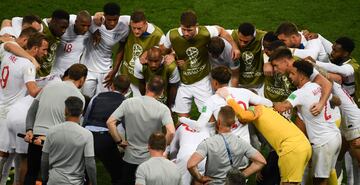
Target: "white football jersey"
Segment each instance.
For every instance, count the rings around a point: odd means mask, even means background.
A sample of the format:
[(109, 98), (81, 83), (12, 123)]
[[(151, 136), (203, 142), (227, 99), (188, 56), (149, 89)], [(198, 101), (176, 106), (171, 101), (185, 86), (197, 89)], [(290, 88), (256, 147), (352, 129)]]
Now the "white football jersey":
[[(195, 130), (200, 130), (205, 127), (205, 126), (213, 115), (217, 121), (219, 111), (220, 111), (221, 107), (226, 106), (227, 104), (224, 98), (220, 97), (219, 95), (215, 94), (210, 97), (205, 103), (201, 110), (201, 114), (198, 120), (195, 125), (187, 122), (191, 127), (197, 129)], [(237, 88), (227, 87), (228, 91), (238, 104), (239, 104), (245, 109), (249, 108), (249, 104), (253, 104), (256, 105), (261, 104), (267, 106), (272, 106), (272, 102), (265, 98), (257, 95), (249, 90), (242, 88)], [(249, 142), (250, 142), (248, 127), (246, 124), (242, 124), (237, 120), (232, 127), (232, 132), (236, 135)]]
[[(181, 124), (177, 129), (175, 133), (175, 135), (170, 145), (170, 154), (171, 160), (174, 156), (175, 157), (174, 161), (176, 165), (182, 176), (182, 184), (190, 184), (192, 179), (190, 174), (187, 169), (187, 164), (188, 160), (191, 156), (196, 150), (197, 147), (202, 141), (210, 136), (208, 128), (206, 128), (198, 132), (192, 129), (186, 124)], [(198, 166), (198, 169), (199, 167), (201, 172), (202, 170), (200, 169), (205, 169), (205, 161), (207, 160), (203, 160)]]
[(74, 29), (75, 25), (76, 15), (70, 15), (69, 27), (68, 27), (66, 31), (61, 37), (61, 41), (59, 45), (57, 46), (56, 53), (55, 61), (52, 68), (51, 73), (52, 74), (61, 75), (72, 65), (80, 62), (80, 58), (85, 48), (85, 41), (91, 36), (90, 32), (86, 32), (84, 35), (80, 35), (76, 34)]
[(238, 68), (240, 64), (238, 62), (236, 65), (236, 62), (232, 60), (232, 56), (231, 54), (232, 48), (231, 44), (227, 41), (225, 39), (221, 38), (224, 42), (225, 46), (223, 51), (218, 58), (213, 58), (209, 53), (209, 60), (211, 64), (212, 68), (214, 68), (218, 66), (226, 66), (230, 68), (231, 69), (236, 69)]
[(99, 27), (94, 24), (90, 27), (90, 32), (94, 32), (99, 29), (101, 35), (101, 39), (99, 44), (95, 46), (92, 42), (92, 39), (89, 39), (86, 43), (86, 48), (82, 57), (81, 62), (87, 66), (90, 71), (101, 73), (105, 73), (110, 71), (112, 66), (112, 50), (113, 46), (121, 41), (124, 42), (129, 34), (129, 28), (130, 16), (120, 16), (118, 23), (113, 30), (107, 30), (104, 24)]
[(305, 123), (307, 134), (311, 143), (315, 146), (319, 146), (325, 144), (329, 141), (329, 138), (331, 138), (340, 132), (336, 125), (334, 120), (332, 119), (333, 115), (330, 113), (329, 109), (331, 109), (329, 101), (328, 101), (319, 115), (313, 116), (310, 111), (313, 104), (318, 103), (320, 99), (321, 95), (321, 87), (315, 83), (307, 82), (304, 86), (299, 89), (295, 91), (288, 97), (287, 101), (289, 101), (293, 107), (297, 106), (302, 118)]
[(301, 44), (305, 47), (302, 49), (295, 49), (294, 54), (294, 56), (296, 56), (300, 58), (304, 58), (310, 56), (314, 59), (320, 61), (324, 62), (328, 62), (328, 55), (320, 39), (318, 38), (307, 41), (304, 36), (300, 33), (302, 38), (301, 39)]
[(345, 123), (341, 126), (345, 126), (348, 129), (352, 129), (359, 128), (360, 126), (360, 110), (357, 106), (352, 98), (346, 90), (341, 87), (342, 86), (336, 83), (333, 83), (333, 86), (332, 93), (340, 98), (341, 102), (340, 108), (342, 117), (342, 123)]
[(0, 83), (1, 87), (0, 88), (0, 118), (5, 118), (8, 111), (9, 106), (13, 104), (19, 99), (25, 96), (27, 92), (26, 83), (28, 82), (35, 81), (35, 77), (36, 71), (34, 65), (28, 60), (24, 58), (18, 57), (11, 53), (5, 51), (2, 59), (0, 72), (1, 76)]

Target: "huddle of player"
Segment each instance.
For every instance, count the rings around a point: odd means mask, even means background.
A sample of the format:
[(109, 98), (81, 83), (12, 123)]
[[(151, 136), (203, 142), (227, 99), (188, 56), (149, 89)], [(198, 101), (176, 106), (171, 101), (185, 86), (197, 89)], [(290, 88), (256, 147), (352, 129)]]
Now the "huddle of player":
[[(317, 33), (298, 30), (295, 24), (288, 22), (281, 23), (274, 32), (267, 32), (256, 28), (253, 24), (245, 22), (240, 24), (238, 29), (227, 30), (219, 26), (203, 26), (198, 24), (197, 17), (193, 11), (184, 11), (180, 17), (180, 26), (169, 30), (166, 34), (154, 24), (149, 22), (143, 11), (135, 11), (129, 16), (120, 14), (120, 6), (115, 3), (107, 3), (101, 11), (92, 16), (85, 10), (71, 16), (65, 10), (55, 10), (50, 18), (42, 19), (33, 15), (3, 20), (0, 33), (1, 44), (0, 49), (1, 72), (0, 89), (0, 154), (1, 184), (5, 184), (14, 157), (16, 168), (16, 183), (23, 184), (26, 168), (27, 143), (16, 137), (16, 133), (27, 133), (25, 138), (29, 143), (29, 133), (46, 137), (46, 132), (36, 131), (36, 120), (41, 112), (34, 112), (33, 127), (29, 127), (29, 115), (36, 99), (41, 109), (40, 93), (51, 84), (72, 79), (75, 85), (85, 97), (95, 99), (99, 94), (113, 90), (116, 78), (119, 74), (126, 77), (127, 86), (121, 93), (127, 98), (143, 96), (148, 94), (148, 85), (155, 77), (162, 79), (163, 91), (156, 99), (166, 105), (178, 118), (176, 131), (173, 137), (167, 137), (169, 158), (175, 162), (181, 175), (182, 184), (198, 183), (231, 184), (230, 180), (226, 180), (226, 173), (232, 165), (228, 160), (227, 147), (220, 137), (211, 139), (222, 134), (226, 126), (223, 115), (218, 117), (220, 109), (227, 105), (232, 107), (238, 119), (231, 125), (229, 132), (243, 143), (250, 144), (259, 151), (261, 145), (268, 145), (271, 149), (266, 165), (260, 158), (253, 157), (254, 152), (245, 153), (232, 151), (233, 157), (237, 162), (235, 167), (243, 171), (244, 178), (257, 172), (257, 184), (307, 184), (335, 184), (342, 170), (335, 170), (335, 166), (341, 166), (345, 153), (349, 152), (351, 157), (346, 159), (353, 168), (353, 184), (359, 184), (360, 148), (360, 90), (358, 90), (360, 80), (359, 65), (351, 55), (355, 47), (354, 43), (349, 37), (340, 37), (333, 44)], [(87, 68), (86, 74), (78, 77), (65, 72), (82, 71), (79, 69), (68, 70), (72, 66), (80, 63)], [(189, 118), (193, 101), (201, 115), (196, 121)], [(90, 127), (90, 132), (102, 132), (107, 130)], [(111, 135), (118, 146), (124, 147), (123, 143), (117, 143), (117, 136)], [(196, 168), (198, 164), (203, 169), (201, 174)], [(126, 127), (122, 139), (126, 141)], [(117, 51), (113, 54), (113, 50), (117, 47)]]

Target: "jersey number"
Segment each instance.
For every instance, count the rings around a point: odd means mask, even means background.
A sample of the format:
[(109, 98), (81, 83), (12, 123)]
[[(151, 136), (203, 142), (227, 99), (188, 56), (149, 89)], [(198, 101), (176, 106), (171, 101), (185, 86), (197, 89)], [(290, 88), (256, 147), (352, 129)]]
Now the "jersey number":
[(72, 47), (73, 47), (71, 43), (67, 44), (69, 43), (65, 44), (64, 49), (65, 52), (69, 52), (68, 53), (72, 51)]
[(0, 84), (3, 89), (6, 87), (9, 75), (9, 66), (4, 66), (2, 70), (1, 75)]
[(330, 118), (331, 120), (331, 115), (328, 115), (327, 111), (328, 107), (328, 104), (326, 104), (324, 110), (324, 117), (327, 122)]

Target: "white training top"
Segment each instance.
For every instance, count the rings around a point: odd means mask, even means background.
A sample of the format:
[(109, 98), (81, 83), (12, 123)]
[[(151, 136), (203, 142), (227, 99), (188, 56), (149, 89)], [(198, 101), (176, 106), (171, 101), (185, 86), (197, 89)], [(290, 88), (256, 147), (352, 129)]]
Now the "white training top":
[(320, 39), (318, 38), (307, 41), (306, 40), (302, 34), (301, 33), (302, 39), (301, 41), (305, 48), (303, 49), (295, 49), (294, 54), (294, 56), (301, 57), (299, 58), (304, 58), (310, 56), (314, 59), (317, 60), (324, 62), (328, 62), (328, 56), (322, 44)]
[(175, 135), (170, 145), (170, 156), (175, 156), (176, 153), (176, 159), (181, 159), (188, 158), (195, 152), (198, 145), (205, 139), (209, 137), (210, 137), (209, 128), (207, 127), (198, 132), (196, 130), (192, 129), (186, 124), (182, 123), (177, 129), (175, 133)]
[(352, 60), (350, 58), (349, 60), (345, 62), (340, 66), (337, 65), (332, 63), (331, 62), (327, 63), (316, 61), (316, 65), (317, 65), (322, 68), (329, 72), (338, 74), (342, 76), (343, 82), (342, 87), (347, 90), (350, 95), (354, 95), (355, 91), (355, 83), (354, 69), (351, 64), (348, 63)]
[(231, 69), (235, 69), (239, 68), (240, 64), (239, 62), (236, 66), (235, 60), (234, 62), (232, 59), (232, 54), (231, 56), (232, 47), (230, 43), (223, 38), (221, 38), (224, 42), (225, 46), (223, 51), (218, 58), (213, 58), (210, 53), (209, 56), (209, 60), (211, 64), (212, 68), (214, 68), (218, 66), (226, 66), (230, 68)]
[(309, 140), (313, 146), (320, 146), (327, 143), (332, 137), (336, 136), (336, 134), (340, 132), (335, 123), (331, 118), (332, 116), (327, 109), (331, 109), (330, 105), (328, 101), (319, 115), (313, 116), (310, 111), (312, 105), (319, 102), (321, 95), (321, 88), (317, 83), (308, 82), (299, 89), (293, 92), (287, 99), (293, 107), (297, 106), (302, 118), (305, 123), (307, 133)]
[[(219, 36), (219, 32), (216, 26), (205, 26), (208, 31), (209, 31), (211, 39), (213, 37)], [(171, 31), (167, 32), (164, 43), (165, 48), (171, 48), (172, 46), (170, 39), (170, 32)], [(181, 29), (179, 26), (178, 31), (181, 37), (182, 35), (183, 37), (183, 32), (182, 34)], [(198, 32), (198, 27), (196, 30), (197, 34)]]
[(92, 38), (86, 43), (86, 47), (82, 58), (80, 62), (87, 66), (89, 71), (101, 73), (106, 73), (110, 71), (112, 67), (112, 49), (114, 45), (120, 42), (120, 41), (124, 43), (129, 33), (130, 16), (120, 16), (118, 23), (112, 30), (107, 30), (104, 24), (99, 27), (94, 24), (92, 24), (89, 30), (92, 34), (97, 30), (99, 30), (101, 35), (101, 39), (99, 44), (95, 46), (92, 42)]
[[(220, 108), (227, 105), (225, 99), (216, 94), (210, 97), (205, 103), (201, 110), (201, 114), (199, 118), (196, 122), (191, 122), (187, 120), (189, 119), (183, 118), (179, 121), (187, 124), (192, 128), (196, 130), (200, 130), (204, 128), (209, 121), (213, 115), (217, 121)], [(245, 109), (249, 108), (249, 104), (257, 105), (260, 104), (267, 106), (271, 106), (273, 105), (271, 101), (263, 97), (257, 95), (249, 90), (243, 88), (239, 88), (227, 87), (231, 95), (235, 100), (239, 104)], [(236, 135), (249, 142), (249, 133), (247, 124), (242, 124), (237, 120), (232, 127), (231, 131)]]
[(327, 54), (330, 55), (332, 51), (332, 46), (333, 44), (325, 38), (319, 34), (318, 33), (318, 38), (319, 38)]
[(61, 36), (61, 41), (59, 45), (57, 47), (55, 59), (51, 72), (51, 74), (59, 75), (63, 75), (63, 74), (72, 64), (79, 63), (80, 59), (81, 56), (85, 48), (85, 41), (89, 38), (91, 34), (87, 32), (83, 35), (79, 35), (75, 33), (74, 28), (75, 30), (75, 25), (76, 15), (70, 15), (69, 27), (67, 28), (65, 33)]
[(10, 106), (11, 105), (21, 98), (25, 96), (27, 92), (27, 88), (25, 84), (28, 82), (35, 82), (35, 78), (36, 72), (34, 65), (28, 60), (24, 58), (19, 57), (9, 52), (5, 51), (3, 56), (4, 57), (0, 59), (1, 63), (1, 67), (0, 71), (1, 77), (0, 85), (1, 83), (0, 92), (0, 118), (6, 118), (6, 115)]
[(333, 83), (332, 93), (340, 98), (341, 102), (340, 108), (342, 117), (342, 123), (344, 123), (347, 129), (352, 129), (359, 128), (360, 126), (360, 110), (357, 106), (352, 98), (347, 92), (346, 90), (341, 87), (342, 86), (336, 83)]

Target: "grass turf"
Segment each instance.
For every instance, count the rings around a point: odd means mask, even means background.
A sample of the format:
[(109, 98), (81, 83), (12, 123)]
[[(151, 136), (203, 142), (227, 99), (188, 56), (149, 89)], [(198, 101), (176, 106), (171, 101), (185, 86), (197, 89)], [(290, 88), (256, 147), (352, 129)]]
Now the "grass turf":
[[(284, 21), (291, 21), (297, 24), (300, 29), (307, 29), (320, 33), (326, 38), (332, 41), (341, 36), (348, 36), (354, 39), (356, 45), (359, 47), (360, 43), (360, 3), (356, 0), (304, 0), (300, 1), (284, 0), (253, 0), (249, 1), (241, 0), (189, 0), (185, 1), (173, 0), (134, 0), (130, 1), (117, 1), (121, 6), (121, 14), (130, 14), (133, 10), (138, 9), (144, 10), (149, 20), (161, 28), (166, 32), (170, 29), (179, 26), (179, 16), (183, 10), (192, 9), (197, 13), (199, 24), (215, 24), (220, 25), (228, 29), (236, 29), (241, 22), (250, 22), (255, 24), (257, 28), (269, 31), (276, 29), (277, 25)], [(98, 11), (102, 11), (102, 6), (109, 1), (99, 0), (94, 1), (82, 0), (65, 0), (59, 1), (37, 0), (2, 0), (0, 4), (0, 19), (9, 18), (16, 16), (23, 16), (29, 14), (36, 14), (42, 17), (50, 17), (52, 11), (60, 8), (74, 14), (78, 11), (83, 9), (87, 10), (92, 14)], [(109, 184), (109, 178), (101, 164), (98, 163), (98, 184), (104, 185)], [(360, 51), (356, 47), (353, 56), (360, 61)], [(253, 179), (248, 184), (254, 184)]]

